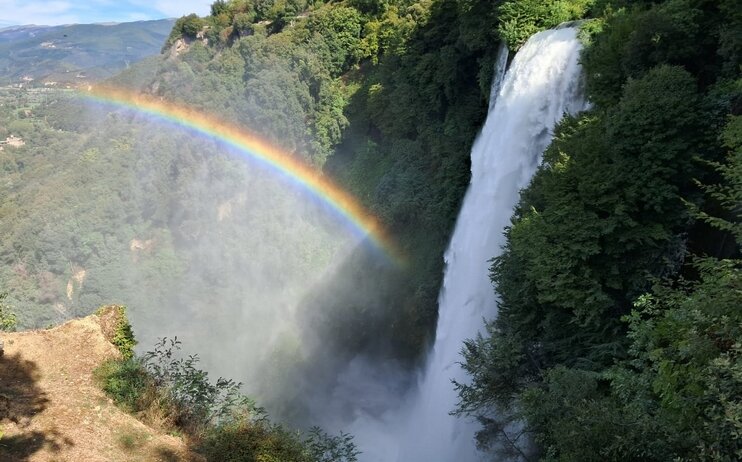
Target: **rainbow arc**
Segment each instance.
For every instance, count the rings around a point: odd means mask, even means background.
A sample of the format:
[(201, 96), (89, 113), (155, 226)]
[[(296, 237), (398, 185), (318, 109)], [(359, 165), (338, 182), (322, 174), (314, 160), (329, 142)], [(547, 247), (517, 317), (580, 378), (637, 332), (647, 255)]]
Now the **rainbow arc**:
[(94, 87), (80, 94), (83, 98), (144, 114), (189, 130), (200, 135), (208, 137), (233, 148), (242, 155), (259, 162), (282, 174), (327, 205), (355, 230), (368, 237), (372, 243), (400, 265), (404, 259), (376, 217), (365, 209), (355, 197), (345, 191), (317, 169), (291, 154), (277, 148), (244, 128), (189, 107), (127, 90), (108, 87)]

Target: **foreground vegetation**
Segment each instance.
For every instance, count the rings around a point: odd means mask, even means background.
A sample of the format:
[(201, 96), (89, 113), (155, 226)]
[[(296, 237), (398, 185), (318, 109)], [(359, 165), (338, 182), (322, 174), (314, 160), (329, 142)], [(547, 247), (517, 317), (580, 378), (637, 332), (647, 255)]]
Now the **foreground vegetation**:
[(96, 369), (95, 376), (101, 387), (118, 406), (151, 424), (169, 431), (183, 434), (208, 461), (262, 462), (267, 461), (300, 462), (354, 462), (358, 453), (349, 435), (330, 436), (317, 427), (304, 434), (289, 430), (282, 426), (270, 422), (265, 412), (240, 392), (240, 384), (228, 379), (219, 378), (214, 382), (210, 381), (208, 374), (198, 368), (198, 356), (183, 357), (179, 352), (181, 344), (177, 339), (162, 338), (152, 350), (141, 356), (133, 355), (133, 348), (136, 343), (131, 327), (127, 320), (124, 306), (103, 307), (97, 314), (108, 319), (109, 338), (122, 354), (120, 358), (107, 361)]

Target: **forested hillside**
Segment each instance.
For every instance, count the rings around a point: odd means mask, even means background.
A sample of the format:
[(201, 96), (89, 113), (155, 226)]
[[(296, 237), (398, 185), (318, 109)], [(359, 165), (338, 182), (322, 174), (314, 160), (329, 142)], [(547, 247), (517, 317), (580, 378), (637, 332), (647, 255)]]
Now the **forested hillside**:
[(591, 110), (562, 122), (537, 174), (522, 195), (509, 228), (505, 252), (493, 262), (491, 276), (501, 300), (498, 318), (489, 325), (488, 334), (466, 343), (466, 367), (474, 383), (460, 386), (460, 413), (481, 417), (480, 443), (487, 448), (499, 444), (512, 451), (519, 434), (509, 422), (524, 421), (523, 433), (536, 445), (534, 460), (738, 460), (742, 455), (740, 440), (742, 305), (740, 262), (740, 142), (742, 19), (737, 2), (670, 0), (662, 2), (595, 2), (596, 19), (583, 25), (586, 45), (582, 58)]
[[(399, 2), (352, 2), (328, 5), (318, 2), (281, 3), (269, 8), (249, 2), (215, 2), (210, 18), (184, 17), (177, 22), (161, 56), (131, 67), (109, 82), (179, 102), (248, 127), (335, 176), (381, 217), (403, 249), (409, 262), (405, 269), (380, 266), (361, 251), (337, 272), (356, 282), (371, 265), (379, 271), (370, 290), (347, 292), (347, 299), (319, 288), (310, 302), (332, 307), (343, 316), (330, 316), (333, 322), (342, 323), (344, 338), (333, 339), (355, 351), (390, 342), (394, 354), (413, 359), (423, 351), (434, 325), (437, 293), (442, 271), (442, 255), (468, 176), (468, 151), (486, 112), (489, 82), (496, 51), (497, 30), (485, 26), (493, 21), (495, 12), (487, 2)], [(55, 142), (61, 146), (51, 151), (74, 154), (95, 147), (105, 159), (125, 159), (110, 151), (117, 146), (127, 151), (133, 142), (149, 152), (173, 152), (147, 133), (114, 135), (97, 132), (93, 138), (82, 137), (83, 146), (65, 140), (72, 133), (88, 134), (96, 115), (82, 110), (74, 99), (47, 97), (53, 104), (13, 103), (27, 112), (8, 114), (7, 134), (23, 134), (28, 145), (5, 153), (18, 162), (29, 149), (40, 149), (41, 144), (28, 142), (48, 125), (45, 153)], [(47, 295), (33, 295), (37, 308), (24, 310), (23, 325), (40, 325), (56, 317), (49, 308), (58, 304), (69, 305), (65, 291), (67, 282), (88, 257), (61, 258), (64, 263), (39, 262), (28, 275), (20, 275), (31, 292), (44, 289)], [(86, 229), (74, 232), (55, 229), (52, 247), (64, 248)], [(8, 269), (22, 261), (26, 268), (44, 251), (18, 258), (18, 251), (8, 251)], [(127, 236), (104, 242), (124, 248), (147, 233), (127, 232)], [(89, 278), (74, 295), (83, 298), (97, 290), (95, 281)], [(149, 208), (170, 203), (138, 188), (135, 195), (155, 202)], [(157, 213), (148, 208), (144, 226), (159, 227)], [(122, 229), (117, 223), (133, 221), (122, 216), (97, 227)], [(112, 175), (113, 182), (134, 181), (135, 176)], [(73, 168), (67, 183), (73, 183), (82, 171)], [(80, 303), (80, 310), (92, 310), (95, 303)], [(129, 124), (128, 119), (111, 116), (115, 123)], [(336, 324), (318, 323), (337, 333)], [(27, 218), (15, 222), (15, 229), (23, 228)], [(15, 303), (26, 305), (28, 297), (17, 297)], [(162, 181), (178, 179), (163, 172)], [(94, 178), (105, 183), (108, 174)], [(5, 244), (18, 247), (12, 237)], [(112, 210), (122, 211), (128, 207), (112, 206)], [(23, 287), (16, 281), (5, 286)], [(103, 218), (91, 215), (94, 224)], [(181, 159), (178, 170), (187, 168)], [(88, 202), (79, 196), (74, 202)]]
[[(263, 3), (239, 2), (215, 3), (210, 18), (185, 17), (179, 20), (168, 43), (188, 46), (181, 59), (166, 61), (154, 82), (147, 82), (142, 88), (226, 115), (266, 135), (334, 175), (363, 200), (388, 226), (409, 259), (408, 269), (379, 269), (369, 290), (352, 290), (352, 286), (374, 264), (361, 251), (339, 270), (330, 287), (319, 290), (312, 303), (331, 307), (337, 315), (317, 326), (334, 333), (329, 337), (351, 352), (389, 343), (396, 353), (414, 359), (426, 345), (435, 322), (437, 293), (442, 272), (442, 256), (468, 177), (468, 151), (486, 112), (489, 83), (497, 44), (496, 30), (485, 25), (494, 21), (490, 2), (416, 1), (403, 0), (392, 2), (361, 1), (324, 5), (320, 2), (277, 2), (267, 9)], [(335, 287), (351, 289), (343, 293)]]
[[(134, 65), (108, 82), (174, 101), (251, 129), (338, 178), (382, 218), (407, 255), (408, 266), (398, 269), (359, 249), (335, 272), (347, 279), (329, 276), (309, 294), (302, 294), (344, 251), (345, 239), (328, 216), (273, 176), (247, 165), (215, 143), (178, 132), (116, 108), (96, 105), (65, 92), (7, 91), (0, 135), (21, 137), (25, 145), (7, 147), (0, 153), (5, 174), (2, 195), (2, 282), (21, 328), (45, 326), (90, 313), (103, 303), (126, 303), (145, 345), (164, 334), (190, 336), (186, 345), (207, 344), (217, 335), (222, 341), (218, 346), (198, 348), (210, 371), (247, 381), (247, 391), (269, 405), (272, 399), (284, 406), (287, 397), (305, 400), (286, 374), (301, 363), (313, 369), (313, 358), (326, 358), (325, 349), (347, 355), (384, 345), (384, 354), (416, 361), (433, 332), (443, 250), (467, 179), (469, 148), (487, 108), (487, 91), (495, 50), (490, 44), (496, 32), (473, 33), (492, 11), (483, 3), (472, 4), (421, 2), (295, 5), (265, 10), (249, 2), (215, 3), (211, 17), (179, 19), (161, 56)], [(372, 114), (393, 109), (408, 119), (408, 127), (400, 131), (394, 114)], [(224, 359), (247, 349), (254, 352), (237, 366)], [(456, 59), (445, 73), (435, 68), (443, 53)], [(264, 373), (255, 373), (256, 362), (266, 366)], [(405, 97), (403, 106), (389, 103)], [(279, 323), (276, 332), (264, 326)]]

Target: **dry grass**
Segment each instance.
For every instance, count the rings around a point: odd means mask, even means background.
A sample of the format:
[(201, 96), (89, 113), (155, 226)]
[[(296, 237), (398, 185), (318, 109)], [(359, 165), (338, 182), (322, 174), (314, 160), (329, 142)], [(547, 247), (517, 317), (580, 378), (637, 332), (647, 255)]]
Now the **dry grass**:
[(160, 429), (168, 426), (162, 416), (148, 415), (146, 421), (160, 424), (149, 427), (116, 407), (93, 382), (92, 371), (106, 359), (119, 357), (118, 350), (105, 338), (97, 315), (86, 318), (69, 322), (54, 329), (4, 334), (6, 354), (0, 361), (0, 462), (43, 461), (127, 462), (132, 461), (199, 461), (203, 459), (190, 452), (181, 438), (168, 435)]

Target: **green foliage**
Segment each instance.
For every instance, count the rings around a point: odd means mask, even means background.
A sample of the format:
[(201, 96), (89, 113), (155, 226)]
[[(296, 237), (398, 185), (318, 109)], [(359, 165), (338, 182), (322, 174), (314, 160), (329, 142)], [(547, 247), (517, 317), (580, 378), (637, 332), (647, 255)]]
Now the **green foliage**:
[[(653, 295), (642, 297), (638, 300), (635, 310), (626, 318), (630, 327), (628, 336), (632, 341), (628, 373), (619, 369), (614, 387), (620, 390), (630, 385), (645, 387), (638, 396), (649, 395), (657, 405), (656, 416), (670, 426), (666, 431), (673, 432), (678, 443), (675, 450), (682, 455), (683, 449), (691, 452), (684, 457), (700, 460), (732, 460), (742, 457), (742, 445), (737, 437), (742, 416), (742, 376), (738, 375), (742, 364), (742, 316), (738, 306), (742, 298), (742, 268), (739, 261), (702, 259), (695, 262), (701, 275), (700, 282), (677, 288), (657, 287)], [(633, 373), (639, 376), (627, 384), (623, 374)], [(628, 390), (621, 397), (629, 400), (633, 393)]]
[(742, 13), (738, 5), (735, 0), (722, 0), (718, 2), (719, 8), (721, 14), (725, 19), (720, 28), (719, 33), (719, 40), (720, 46), (718, 52), (723, 59), (723, 75), (732, 78), (737, 75), (742, 64)]
[(245, 13), (239, 13), (235, 15), (233, 26), (236, 33), (240, 36), (245, 36), (250, 35), (253, 31), (253, 24), (255, 21), (255, 14)]
[(297, 435), (282, 428), (271, 424), (260, 418), (254, 420), (251, 415), (247, 414), (224, 422), (206, 434), (200, 449), (209, 461), (240, 462), (273, 462), (283, 461), (302, 462), (308, 460), (305, 456), (305, 451)]
[(234, 407), (246, 400), (240, 393), (240, 384), (230, 379), (218, 378), (215, 383), (210, 382), (206, 372), (195, 367), (199, 361), (198, 356), (192, 355), (184, 359), (176, 356), (181, 344), (176, 338), (172, 339), (162, 338), (153, 349), (142, 356), (141, 363), (158, 389), (165, 393), (170, 404), (177, 411), (179, 424), (193, 431), (199, 432), (230, 414)]
[[(477, 440), (483, 448), (502, 448), (519, 457), (546, 460), (736, 460), (739, 456), (740, 383), (738, 371), (740, 261), (726, 258), (739, 255), (740, 225), (740, 125), (734, 103), (739, 96), (738, 75), (728, 81), (729, 63), (737, 59), (720, 52), (737, 16), (721, 14), (725, 6), (716, 2), (670, 0), (662, 2), (597, 2), (592, 11), (602, 15), (583, 34), (588, 96), (596, 104), (589, 112), (561, 121), (542, 164), (515, 210), (503, 254), (493, 262), (492, 277), (501, 298), (498, 318), (487, 326), (487, 334), (465, 342), (464, 356), (471, 383), (457, 385), (460, 397), (459, 413), (477, 416), (483, 424)], [(686, 254), (711, 252), (724, 258), (691, 258), (688, 265)], [(525, 454), (524, 434), (536, 443), (536, 454)]]
[(271, 424), (259, 410), (235, 415), (221, 423), (205, 436), (200, 448), (209, 461), (240, 462), (355, 462), (358, 454), (350, 436), (346, 434), (334, 437), (315, 427), (305, 436), (297, 432), (291, 432), (280, 426)]
[(96, 313), (98, 316), (107, 318), (107, 322), (113, 324), (107, 328), (110, 328), (109, 340), (119, 351), (125, 360), (133, 359), (134, 353), (134, 348), (137, 344), (132, 327), (128, 319), (126, 312), (126, 307), (118, 305), (114, 305), (100, 308)]
[(700, 281), (692, 284), (683, 281), (678, 287), (657, 286), (652, 294), (640, 297), (632, 313), (625, 318), (629, 325), (628, 337), (631, 342), (629, 358), (600, 374), (559, 366), (547, 372), (543, 386), (531, 388), (521, 395), (523, 414), (545, 451), (546, 460), (640, 460), (654, 461), (677, 460), (732, 461), (742, 456), (742, 445), (739, 441), (739, 423), (742, 416), (742, 377), (739, 373), (742, 362), (740, 343), (742, 336), (740, 311), (742, 267), (735, 261), (697, 260), (697, 267), (701, 274)]
[(130, 358), (108, 360), (95, 369), (94, 376), (99, 386), (117, 405), (128, 412), (134, 413), (142, 411), (146, 408), (145, 396), (152, 386), (152, 381), (139, 358), (129, 357)]
[(0, 331), (15, 331), (17, 324), (17, 318), (15, 314), (11, 311), (11, 307), (6, 304), (5, 300), (7, 297), (7, 293), (0, 293)]
[(628, 77), (638, 78), (654, 66), (668, 64), (683, 66), (697, 76), (700, 83), (706, 86), (722, 75), (720, 67), (729, 68), (739, 58), (725, 55), (721, 61), (719, 53), (721, 31), (739, 30), (739, 15), (723, 15), (717, 2), (682, 0), (669, 0), (648, 8), (643, 5), (611, 10), (607, 14), (602, 32), (596, 35), (593, 43), (585, 51), (583, 60), (586, 68), (588, 97), (598, 105), (614, 104), (621, 95), (621, 88)]
[(171, 44), (176, 40), (182, 37), (191, 39), (195, 39), (198, 33), (200, 33), (207, 23), (196, 14), (189, 14), (178, 19), (175, 23), (168, 39), (167, 44)]
[[(365, 24), (361, 44), (361, 53), (371, 59), (361, 65), (361, 74), (348, 74), (356, 88), (345, 111), (350, 122), (334, 155), (329, 158), (327, 169), (367, 204), (389, 229), (407, 255), (409, 261), (408, 270), (403, 274), (385, 267), (376, 272), (377, 281), (370, 297), (363, 291), (334, 292), (319, 303), (332, 309), (338, 318), (317, 328), (331, 332), (343, 332), (342, 337), (332, 335), (340, 344), (335, 348), (353, 351), (377, 344), (380, 335), (407, 359), (414, 358), (426, 347), (435, 324), (437, 298), (443, 266), (442, 256), (469, 178), (469, 150), (486, 113), (489, 87), (498, 41), (495, 29), (486, 25), (495, 21), (496, 5), (489, 1), (439, 1), (393, 2)], [(360, 279), (373, 263), (360, 254), (338, 273), (338, 285)]]
[(727, 161), (723, 163), (715, 162), (710, 163), (720, 175), (723, 183), (711, 185), (701, 185), (707, 195), (727, 211), (727, 216), (713, 216), (692, 206), (698, 217), (716, 228), (731, 234), (739, 245), (742, 245), (742, 209), (740, 205), (742, 201), (742, 115), (731, 116), (721, 135), (724, 147), (728, 149)]
[(304, 440), (304, 445), (306, 446), (310, 461), (315, 462), (355, 462), (359, 453), (356, 449), (351, 435), (341, 432), (339, 436), (333, 436), (328, 434), (319, 427), (314, 427), (309, 430), (307, 437)]
[(218, 16), (221, 14), (228, 13), (230, 9), (228, 3), (224, 0), (216, 0), (210, 7), (210, 12), (211, 16)]
[(322, 38), (329, 54), (326, 59), (329, 63), (329, 70), (332, 75), (337, 76), (347, 71), (358, 59), (357, 51), (360, 45), (361, 27), (361, 17), (357, 9), (339, 6), (324, 8), (311, 15), (307, 23), (307, 27), (310, 33), (319, 34)]
[(93, 372), (99, 385), (115, 403), (126, 411), (140, 415), (156, 414), (163, 416), (176, 428), (187, 433), (197, 444), (196, 449), (204, 455), (208, 461), (221, 462), (237, 461), (274, 462), (355, 462), (358, 453), (350, 435), (342, 433), (338, 436), (331, 436), (315, 426), (306, 435), (288, 430), (282, 426), (271, 423), (265, 413), (239, 391), (241, 385), (231, 380), (220, 378), (212, 384), (207, 373), (197, 368), (198, 356), (177, 357), (181, 343), (176, 339), (163, 338), (141, 358), (134, 357), (106, 361)]
[(543, 345), (534, 353), (540, 367), (561, 363), (607, 364), (621, 348), (615, 342), (623, 335), (617, 324), (619, 316), (630, 308), (632, 299), (646, 288), (648, 274), (663, 275), (677, 268), (679, 242), (675, 236), (687, 223), (687, 214), (679, 196), (694, 171), (687, 153), (696, 149), (694, 143), (702, 127), (694, 81), (686, 72), (676, 68), (664, 67), (650, 72), (645, 78), (628, 83), (619, 106), (603, 117), (591, 115), (565, 121), (558, 130), (553, 144), (544, 155), (544, 162), (517, 207), (504, 252), (495, 262), (492, 275), (502, 299), (498, 324), (509, 326), (528, 345)]
[(517, 50), (526, 42), (529, 37), (540, 31), (555, 27), (561, 23), (582, 18), (595, 0), (506, 0), (498, 7), (498, 33), (511, 49)]
[(180, 30), (183, 36), (190, 38), (195, 38), (198, 33), (200, 32), (204, 25), (204, 23), (196, 14), (192, 14), (181, 18), (180, 23), (177, 22), (173, 29), (176, 30), (180, 24)]
[(199, 435), (214, 424), (232, 414), (235, 408), (249, 405), (249, 401), (239, 393), (239, 384), (231, 380), (220, 378), (214, 383), (210, 381), (207, 373), (197, 368), (198, 359), (195, 355), (187, 358), (174, 357), (180, 347), (180, 342), (175, 339), (169, 340), (164, 338), (156, 344), (154, 349), (141, 357), (130, 357), (107, 361), (97, 368), (94, 374), (100, 386), (116, 403), (129, 412), (136, 413), (151, 411), (168, 416), (174, 425), (194, 435)]
[(389, 2), (384, 1), (386, 0), (349, 0), (348, 4), (360, 12), (366, 14), (373, 15), (377, 15), (381, 13), (387, 7)]

